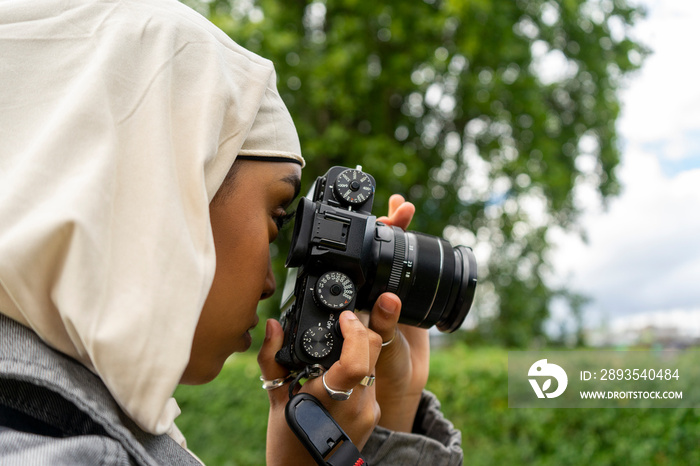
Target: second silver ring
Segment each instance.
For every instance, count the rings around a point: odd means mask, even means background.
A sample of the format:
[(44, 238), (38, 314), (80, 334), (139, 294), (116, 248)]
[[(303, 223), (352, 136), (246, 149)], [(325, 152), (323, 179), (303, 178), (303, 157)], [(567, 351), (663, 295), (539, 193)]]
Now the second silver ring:
[(369, 375), (371, 376), (366, 376), (360, 381), (360, 385), (366, 386), (367, 387), (371, 387), (375, 382), (376, 377), (373, 375)]

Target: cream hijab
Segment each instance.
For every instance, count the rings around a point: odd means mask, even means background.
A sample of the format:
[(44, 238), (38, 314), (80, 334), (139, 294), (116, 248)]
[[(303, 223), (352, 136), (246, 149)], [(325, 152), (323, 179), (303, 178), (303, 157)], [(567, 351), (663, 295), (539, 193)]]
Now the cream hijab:
[(237, 45), (200, 15), (174, 0), (31, 0), (0, 2), (0, 312), (33, 329), (47, 344), (77, 359), (99, 376), (127, 414), (149, 433), (172, 433), (179, 410), (171, 397), (187, 364), (194, 331), (214, 274), (215, 256), (207, 207), (237, 155), (285, 157), (303, 163), (294, 124), (278, 94), (272, 64)]

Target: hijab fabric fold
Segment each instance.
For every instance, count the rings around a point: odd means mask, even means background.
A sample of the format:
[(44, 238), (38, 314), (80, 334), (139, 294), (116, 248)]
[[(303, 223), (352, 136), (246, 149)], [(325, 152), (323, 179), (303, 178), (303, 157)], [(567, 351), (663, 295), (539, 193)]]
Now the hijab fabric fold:
[(240, 47), (199, 14), (174, 0), (11, 0), (0, 2), (0, 225), (0, 312), (33, 329), (48, 345), (76, 359), (98, 374), (125, 412), (146, 431), (155, 434), (171, 432), (179, 410), (171, 397), (188, 362), (194, 330), (214, 275), (215, 258), (208, 206), (238, 153), (288, 158), (303, 165), (295, 127), (276, 89), (276, 79), (272, 63)]

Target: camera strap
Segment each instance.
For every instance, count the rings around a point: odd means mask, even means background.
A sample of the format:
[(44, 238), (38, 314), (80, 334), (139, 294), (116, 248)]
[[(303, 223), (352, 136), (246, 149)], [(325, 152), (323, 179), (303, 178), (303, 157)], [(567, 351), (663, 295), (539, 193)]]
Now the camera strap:
[(318, 465), (325, 466), (359, 466), (367, 464), (356, 447), (319, 401), (313, 396), (307, 393), (300, 393), (293, 396), (286, 406), (285, 413), (288, 425), (312, 456)]
[(301, 378), (319, 375), (317, 368), (308, 367), (299, 373), (289, 387), (290, 401), (286, 404), (285, 414), (288, 425), (314, 459), (319, 466), (362, 466), (368, 464), (351, 440), (317, 398), (307, 393), (293, 394), (293, 390)]

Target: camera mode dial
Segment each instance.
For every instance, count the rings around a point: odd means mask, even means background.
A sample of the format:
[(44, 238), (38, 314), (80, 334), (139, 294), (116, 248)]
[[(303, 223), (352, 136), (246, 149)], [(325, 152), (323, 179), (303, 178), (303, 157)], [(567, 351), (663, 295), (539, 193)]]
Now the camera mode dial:
[(360, 205), (367, 201), (374, 193), (374, 184), (371, 179), (370, 176), (359, 170), (353, 169), (347, 169), (339, 174), (334, 184), (334, 191), (336, 196), (340, 202), (350, 206)]
[(315, 296), (318, 303), (327, 308), (333, 310), (341, 310), (346, 308), (350, 303), (355, 295), (355, 288), (354, 284), (348, 276), (339, 272), (327, 272), (318, 279), (315, 289)]
[(334, 339), (330, 330), (319, 325), (315, 327), (310, 328), (305, 331), (302, 337), (302, 347), (308, 356), (319, 359), (327, 356), (333, 348), (334, 344)]

